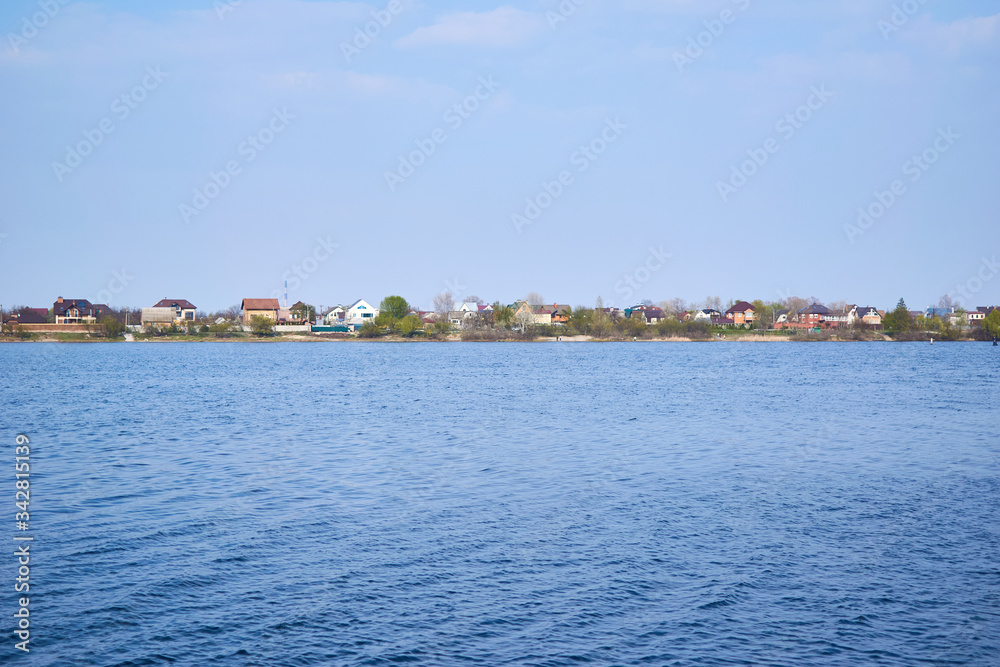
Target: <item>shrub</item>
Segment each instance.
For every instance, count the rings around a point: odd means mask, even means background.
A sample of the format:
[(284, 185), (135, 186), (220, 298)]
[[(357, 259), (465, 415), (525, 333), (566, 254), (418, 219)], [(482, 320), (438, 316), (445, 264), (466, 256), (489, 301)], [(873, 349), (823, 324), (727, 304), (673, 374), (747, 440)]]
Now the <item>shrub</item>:
[(251, 331), (254, 335), (261, 336), (266, 336), (273, 335), (274, 331), (274, 321), (268, 317), (260, 315), (253, 315), (251, 318)]
[(112, 316), (104, 316), (99, 320), (98, 327), (99, 332), (109, 339), (113, 339), (122, 337), (125, 331), (125, 325)]
[(365, 323), (358, 331), (356, 335), (360, 338), (375, 338), (380, 337), (383, 333), (382, 327), (370, 321)]

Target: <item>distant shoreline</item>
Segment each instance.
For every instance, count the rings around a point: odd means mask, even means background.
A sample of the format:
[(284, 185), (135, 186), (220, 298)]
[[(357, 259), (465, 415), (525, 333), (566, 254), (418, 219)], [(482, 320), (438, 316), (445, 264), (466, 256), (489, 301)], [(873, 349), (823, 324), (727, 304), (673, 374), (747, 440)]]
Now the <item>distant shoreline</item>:
[(836, 338), (802, 338), (779, 336), (755, 336), (751, 334), (739, 336), (726, 336), (719, 338), (696, 339), (679, 337), (666, 338), (624, 339), (599, 339), (588, 336), (565, 337), (560, 340), (550, 337), (541, 337), (531, 340), (466, 341), (457, 336), (441, 339), (386, 337), (369, 339), (353, 337), (334, 338), (290, 335), (258, 338), (201, 338), (197, 337), (148, 339), (136, 341), (128, 341), (120, 339), (110, 340), (102, 338), (71, 340), (62, 340), (51, 338), (25, 340), (3, 339), (0, 343), (18, 343), (37, 344), (41, 343), (76, 344), (196, 344), (232, 343), (251, 344), (306, 343), (406, 344), (411, 343), (529, 343), (535, 344), (550, 343), (873, 343), (987, 343), (992, 342), (970, 339), (946, 340), (909, 340), (899, 341), (886, 337), (868, 340), (856, 340)]

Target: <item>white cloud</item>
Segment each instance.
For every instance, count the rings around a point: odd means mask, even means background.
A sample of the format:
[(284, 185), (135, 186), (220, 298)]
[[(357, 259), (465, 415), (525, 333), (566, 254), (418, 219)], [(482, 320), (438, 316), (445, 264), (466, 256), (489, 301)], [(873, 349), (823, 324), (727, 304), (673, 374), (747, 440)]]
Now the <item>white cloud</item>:
[(921, 43), (952, 57), (973, 49), (985, 47), (995, 47), (1000, 41), (1000, 14), (988, 17), (963, 19), (949, 24), (934, 23), (927, 15), (922, 16), (911, 29), (904, 28), (899, 37), (907, 41)]
[(407, 48), (439, 44), (471, 45), (497, 47), (513, 46), (524, 42), (544, 30), (546, 24), (543, 15), (523, 11), (506, 5), (490, 12), (463, 12), (445, 15), (439, 18), (435, 24), (420, 28), (395, 42), (396, 47)]

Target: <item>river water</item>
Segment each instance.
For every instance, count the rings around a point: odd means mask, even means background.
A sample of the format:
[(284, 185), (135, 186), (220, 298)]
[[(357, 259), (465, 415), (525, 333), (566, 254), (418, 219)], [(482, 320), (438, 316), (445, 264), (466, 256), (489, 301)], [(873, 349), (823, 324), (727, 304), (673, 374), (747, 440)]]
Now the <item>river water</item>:
[[(31, 652), (17, 652), (9, 613), (0, 660), (27, 665), (260, 665), (574, 666), (579, 665), (1000, 665), (1000, 351), (988, 344), (749, 344), (745, 343), (327, 344), (0, 344), (0, 431), (10, 463), (9, 538), (14, 537), (14, 437), (21, 432), (31, 439)], [(0, 608), (16, 611), (16, 558), (7, 556)]]

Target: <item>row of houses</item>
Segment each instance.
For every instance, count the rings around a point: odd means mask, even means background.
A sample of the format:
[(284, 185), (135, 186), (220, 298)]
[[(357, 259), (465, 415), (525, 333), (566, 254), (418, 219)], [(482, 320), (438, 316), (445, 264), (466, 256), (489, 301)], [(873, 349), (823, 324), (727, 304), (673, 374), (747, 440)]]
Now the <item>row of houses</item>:
[[(290, 307), (282, 307), (277, 298), (244, 298), (240, 305), (242, 324), (249, 326), (253, 317), (260, 316), (272, 320), (278, 327), (314, 330), (355, 330), (378, 317), (379, 309), (362, 298), (347, 306), (337, 306), (318, 317), (309, 306), (300, 301)], [(848, 305), (842, 309), (832, 310), (818, 302), (795, 311), (781, 310), (770, 314), (772, 321), (766, 325), (778, 329), (829, 329), (862, 325), (876, 329), (882, 327), (886, 311), (869, 306)], [(613, 307), (601, 309), (612, 320), (641, 317), (647, 325), (655, 325), (671, 317), (684, 321), (704, 322), (719, 327), (752, 328), (761, 316), (750, 302), (740, 301), (724, 312), (710, 308), (668, 316), (661, 308), (651, 305), (638, 305), (623, 309)], [(112, 311), (107, 304), (93, 304), (85, 299), (65, 299), (60, 296), (53, 304), (51, 315), (56, 325), (93, 324)], [(191, 323), (196, 320), (197, 307), (189, 300), (164, 298), (152, 306), (141, 310), (141, 326)], [(572, 310), (567, 304), (534, 305), (522, 300), (509, 306), (514, 322), (521, 325), (562, 325), (569, 321)], [(954, 308), (929, 308), (925, 311), (910, 311), (911, 317), (937, 318), (955, 325), (973, 325), (981, 323), (996, 306), (981, 306), (973, 311), (958, 311)], [(466, 302), (444, 316), (453, 327), (462, 329), (494, 309), (492, 305)], [(41, 324), (49, 322), (49, 308), (27, 308), (9, 317), (4, 323)], [(436, 312), (411, 311), (425, 323), (432, 324), (442, 319)]]
[(827, 329), (860, 326), (865, 326), (877, 329), (882, 327), (886, 311), (868, 306), (849, 305), (842, 310), (832, 310), (818, 303), (814, 303), (799, 310), (794, 314), (788, 311), (780, 311), (777, 315), (774, 328), (779, 329)]
[[(92, 304), (88, 299), (65, 299), (60, 296), (54, 303), (51, 311), (54, 323), (62, 325), (79, 324), (95, 324), (101, 317), (111, 314), (111, 308), (105, 304)], [(26, 308), (17, 313), (11, 315), (5, 319), (4, 323), (37, 325), (49, 323), (49, 316), (50, 310), (46, 308)]]

